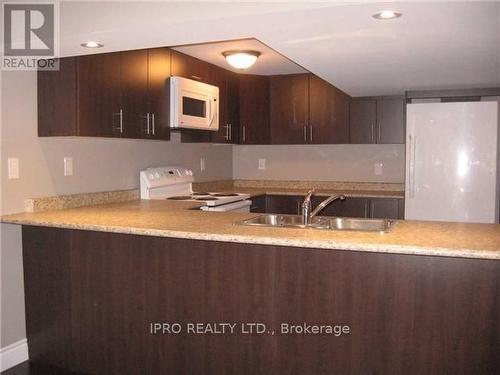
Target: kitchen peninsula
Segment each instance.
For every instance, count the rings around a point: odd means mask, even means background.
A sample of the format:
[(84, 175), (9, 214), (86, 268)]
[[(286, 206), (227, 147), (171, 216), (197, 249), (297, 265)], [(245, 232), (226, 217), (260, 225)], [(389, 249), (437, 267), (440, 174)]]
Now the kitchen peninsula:
[[(201, 212), (195, 204), (186, 202), (129, 200), (124, 202), (5, 216), (2, 221), (23, 225), (23, 242), (28, 334), (31, 361), (96, 374), (160, 373), (162, 368), (174, 373), (362, 373), (375, 370), (381, 373), (421, 372), (494, 373), (498, 367), (498, 304), (500, 269), (500, 229), (498, 225), (399, 221), (389, 233), (378, 233), (248, 227), (236, 224), (256, 213)], [(266, 326), (266, 333), (223, 335), (151, 334), (150, 324), (190, 323), (260, 323)], [(341, 335), (283, 334), (279, 332), (281, 324), (349, 325), (349, 333)], [(252, 196), (262, 195), (267, 190), (253, 188)]]

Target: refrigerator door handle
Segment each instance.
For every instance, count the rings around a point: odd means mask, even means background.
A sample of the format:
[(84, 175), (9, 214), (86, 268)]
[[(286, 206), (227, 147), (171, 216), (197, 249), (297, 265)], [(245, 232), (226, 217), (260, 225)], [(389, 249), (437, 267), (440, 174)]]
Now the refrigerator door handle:
[(410, 145), (409, 156), (410, 160), (409, 161), (409, 195), (410, 199), (414, 199), (415, 197), (415, 186), (416, 168), (415, 164), (416, 158), (416, 137), (411, 135), (409, 135), (409, 147)]

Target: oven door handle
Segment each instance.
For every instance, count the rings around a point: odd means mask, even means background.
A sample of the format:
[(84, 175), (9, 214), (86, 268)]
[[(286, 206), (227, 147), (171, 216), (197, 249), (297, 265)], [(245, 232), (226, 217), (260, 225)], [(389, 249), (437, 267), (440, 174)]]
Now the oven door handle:
[(220, 212), (235, 211), (246, 207), (250, 207), (252, 202), (250, 201), (252, 200), (242, 200), (244, 201), (239, 201), (225, 204), (217, 206), (203, 206), (199, 208), (204, 211), (216, 211)]

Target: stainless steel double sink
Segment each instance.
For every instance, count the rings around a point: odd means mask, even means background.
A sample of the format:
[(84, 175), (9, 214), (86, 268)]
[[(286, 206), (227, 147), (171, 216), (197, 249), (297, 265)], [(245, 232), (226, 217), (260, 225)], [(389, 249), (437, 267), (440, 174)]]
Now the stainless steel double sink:
[(298, 215), (264, 214), (240, 222), (237, 224), (252, 226), (274, 227), (291, 228), (299, 228), (306, 229), (308, 228), (326, 230), (345, 231), (387, 232), (390, 231), (395, 223), (393, 220), (383, 219), (370, 219), (358, 218), (336, 217), (326, 217), (314, 216), (310, 224), (304, 224), (302, 216)]

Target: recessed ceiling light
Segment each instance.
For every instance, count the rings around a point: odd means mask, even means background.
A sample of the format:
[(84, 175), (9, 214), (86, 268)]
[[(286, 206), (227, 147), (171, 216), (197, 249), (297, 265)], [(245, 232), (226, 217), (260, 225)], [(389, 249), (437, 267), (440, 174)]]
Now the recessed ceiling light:
[(396, 11), (388, 10), (383, 10), (372, 15), (372, 17), (377, 18), (375, 19), (383, 20), (394, 19), (402, 16), (402, 13)]
[(254, 64), (261, 53), (257, 51), (247, 50), (235, 50), (231, 51), (226, 51), (222, 53), (229, 65), (230, 65), (237, 69), (243, 70), (248, 68)]
[(103, 44), (99, 42), (95, 41), (89, 41), (79, 44), (83, 47), (88, 48), (99, 48), (103, 47)]

